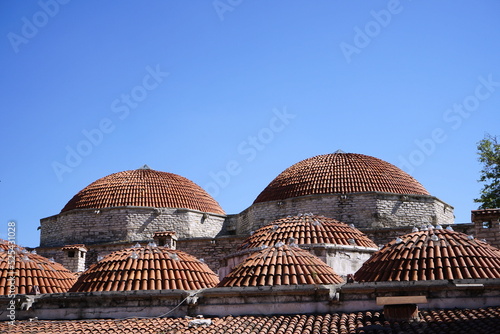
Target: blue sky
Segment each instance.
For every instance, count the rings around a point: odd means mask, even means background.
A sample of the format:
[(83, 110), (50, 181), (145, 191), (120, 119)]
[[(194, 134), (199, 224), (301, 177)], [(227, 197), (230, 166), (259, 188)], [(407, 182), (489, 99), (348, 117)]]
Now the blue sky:
[(248, 207), (263, 188), (284, 169), (304, 159), (340, 150), (378, 157), (403, 168), (423, 184), (430, 193), (455, 207), (456, 222), (468, 222), (481, 186), (475, 145), (487, 133), (500, 136), (500, 40), (499, 1), (228, 1), (92, 1), (43, 0), (37, 1), (4, 1), (0, 2), (1, 126), (0, 202), (1, 238), (7, 238), (7, 222), (17, 221), (17, 242), (25, 246), (39, 245), (39, 219), (57, 214), (75, 193), (102, 176), (148, 164), (152, 168), (185, 176), (211, 192), (227, 213), (237, 213)]

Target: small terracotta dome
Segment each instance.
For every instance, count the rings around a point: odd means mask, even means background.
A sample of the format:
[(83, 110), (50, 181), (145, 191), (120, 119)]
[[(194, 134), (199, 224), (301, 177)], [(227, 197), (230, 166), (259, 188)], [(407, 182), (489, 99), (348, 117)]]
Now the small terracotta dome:
[(197, 290), (216, 286), (219, 282), (217, 275), (204, 263), (187, 253), (165, 247), (149, 246), (133, 247), (113, 252), (91, 267), (80, 276), (70, 291), (75, 292), (110, 291), (151, 290), (175, 289), (186, 290)]
[(287, 199), (302, 196), (318, 194), (342, 194), (364, 192), (382, 192), (402, 194), (430, 195), (421, 184), (408, 174), (392, 164), (374, 157), (360, 154), (338, 152), (336, 153), (316, 156), (299, 162), (290, 167), (277, 176), (259, 195), (254, 202), (255, 203)]
[(139, 169), (120, 172), (112, 174), (97, 180), (76, 194), (66, 205), (61, 212), (65, 212), (75, 209), (99, 209), (112, 207), (131, 206), (162, 208), (183, 208), (224, 215), (225, 213), (219, 205), (208, 193), (195, 183), (181, 176), (175, 174), (153, 170), (145, 166)]
[[(57, 263), (35, 253), (31, 253), (24, 248), (16, 245), (12, 245), (7, 241), (0, 239), (0, 295), (19, 294), (27, 294), (36, 292), (37, 287), (40, 293), (63, 293), (69, 290), (76, 280), (75, 274)], [(10, 264), (15, 260), (15, 270), (11, 269)], [(13, 271), (15, 274), (15, 281), (11, 280)], [(10, 290), (12, 286), (15, 290)]]
[(496, 249), (488, 244), (465, 234), (449, 230), (432, 228), (427, 230), (407, 234), (392, 241), (379, 251), (373, 254), (354, 275), (355, 280), (361, 282), (404, 281), (437, 280), (472, 279), (500, 278), (500, 257)]
[(318, 258), (307, 251), (299, 248), (281, 244), (278, 244), (274, 247), (268, 247), (252, 254), (243, 262), (234, 268), (219, 284), (220, 287), (238, 287), (261, 286), (300, 285), (315, 284), (338, 284), (343, 282), (342, 278), (334, 272), (334, 270)]
[(327, 244), (364, 247), (378, 249), (377, 245), (372, 241), (362, 232), (350, 226), (335, 219), (311, 214), (305, 214), (298, 216), (292, 216), (276, 220), (269, 224), (258, 229), (239, 246), (238, 251), (250, 249), (255, 249), (264, 246), (274, 246), (277, 242), (290, 243), (294, 243), (298, 245)]

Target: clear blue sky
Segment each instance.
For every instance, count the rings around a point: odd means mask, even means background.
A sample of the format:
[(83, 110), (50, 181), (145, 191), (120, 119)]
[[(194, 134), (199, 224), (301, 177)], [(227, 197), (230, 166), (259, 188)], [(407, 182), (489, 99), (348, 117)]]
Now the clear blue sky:
[(455, 207), (456, 222), (468, 222), (480, 189), (476, 145), (486, 132), (500, 136), (500, 1), (230, 1), (39, 1), (4, 1), (0, 2), (1, 126), (0, 204), (1, 238), (6, 238), (8, 220), (18, 222), (17, 241), (26, 247), (39, 245), (39, 219), (57, 214), (75, 193), (102, 176), (148, 164), (151, 168), (179, 174), (190, 179), (211, 192), (227, 213), (238, 213), (248, 207), (263, 188), (284, 169), (303, 159), (340, 150), (379, 157), (410, 172), (430, 193)]

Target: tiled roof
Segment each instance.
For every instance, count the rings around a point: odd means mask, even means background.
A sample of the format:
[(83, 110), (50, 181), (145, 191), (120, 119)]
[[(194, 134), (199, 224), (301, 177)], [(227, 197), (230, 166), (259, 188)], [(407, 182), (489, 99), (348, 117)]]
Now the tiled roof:
[[(76, 276), (70, 271), (59, 264), (37, 254), (28, 252), (25, 248), (15, 245), (10, 250), (8, 242), (4, 240), (0, 240), (0, 295), (9, 295), (11, 284), (12, 271), (15, 273), (15, 280), (14, 284), (15, 290), (14, 294), (27, 294), (33, 292), (34, 286), (38, 286), (40, 293), (58, 293), (67, 292), (76, 280)], [(11, 270), (10, 263), (15, 259), (15, 270)]]
[(151, 246), (147, 246), (128, 248), (111, 253), (92, 266), (80, 276), (70, 291), (75, 292), (108, 291), (155, 290), (170, 289), (195, 290), (217, 286), (219, 282), (217, 275), (204, 263), (192, 256), (184, 252), (163, 247)]
[(411, 322), (386, 320), (382, 311), (371, 311), (347, 313), (338, 313), (315, 315), (252, 316), (228, 316), (220, 318), (210, 318), (211, 324), (205, 327), (188, 326), (192, 320), (181, 318), (159, 318), (107, 320), (40, 321), (16, 321), (15, 325), (10, 325), (5, 321), (0, 323), (0, 332), (6, 332), (14, 334), (49, 333), (60, 333), (73, 334), (80, 333), (113, 334), (158, 333), (181, 334), (239, 334), (243, 333), (254, 334), (262, 333), (273, 334), (320, 334), (381, 333), (388, 334), (405, 333), (409, 334), (436, 333), (462, 333), (487, 334), (496, 333), (500, 327), (500, 306), (474, 309), (432, 310), (420, 310), (421, 320)]
[(402, 194), (412, 194), (429, 195), (426, 189), (410, 175), (393, 165), (377, 158), (360, 154), (346, 153), (335, 153), (331, 154), (320, 155), (298, 162), (281, 173), (264, 189), (253, 203), (265, 202), (316, 194), (340, 194), (375, 191)]
[(379, 251), (373, 254), (354, 275), (355, 280), (360, 282), (399, 281), (404, 281), (464, 279), (500, 278), (500, 257), (498, 251), (493, 247), (484, 242), (461, 233), (450, 230), (436, 228), (427, 230), (410, 233), (392, 241)]
[(351, 246), (357, 246), (373, 248), (378, 248), (376, 244), (372, 241), (362, 232), (346, 224), (334, 219), (316, 215), (304, 214), (299, 216), (292, 216), (276, 220), (269, 224), (258, 229), (242, 243), (238, 250), (253, 249), (264, 246), (273, 246), (278, 242), (289, 243), (293, 237), (293, 242), (299, 245), (320, 244), (329, 244)]
[(88, 251), (88, 248), (83, 244), (75, 244), (71, 245), (67, 245), (63, 247), (62, 248), (63, 251), (70, 250), (82, 250)]
[(66, 205), (61, 212), (77, 209), (88, 208), (96, 209), (125, 206), (138, 206), (162, 208), (183, 208), (219, 214), (225, 214), (221, 207), (208, 193), (195, 183), (179, 175), (149, 169), (141, 168), (141, 169), (125, 171), (112, 174), (97, 180), (76, 194)]
[(288, 285), (323, 284), (337, 284), (343, 281), (341, 277), (334, 272), (332, 268), (328, 266), (318, 258), (307, 251), (299, 248), (286, 245), (276, 245), (278, 246), (265, 248), (252, 254), (236, 267), (223, 279), (219, 285), (221, 287), (271, 286)]

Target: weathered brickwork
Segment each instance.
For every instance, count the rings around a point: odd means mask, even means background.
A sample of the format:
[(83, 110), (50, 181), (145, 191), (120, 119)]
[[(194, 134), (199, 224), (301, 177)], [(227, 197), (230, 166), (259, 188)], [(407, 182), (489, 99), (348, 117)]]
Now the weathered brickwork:
[(154, 232), (171, 230), (175, 231), (179, 238), (214, 237), (224, 230), (224, 224), (225, 216), (185, 209), (165, 208), (130, 207), (121, 207), (119, 208), (108, 208), (99, 210), (89, 209), (74, 210), (50, 217), (41, 220), (41, 238), (40, 247), (46, 247), (61, 246), (78, 243), (89, 244), (116, 242), (126, 242), (152, 239)]
[(357, 193), (343, 195), (312, 195), (289, 199), (255, 204), (238, 215), (229, 216), (227, 222), (228, 230), (232, 229), (236, 230), (236, 234), (246, 234), (279, 218), (311, 212), (320, 215), (337, 219), (348, 224), (353, 224), (358, 228), (388, 228), (420, 225), (427, 224), (450, 224), (454, 221), (453, 207), (432, 196), (424, 195), (403, 195), (375, 192)]

